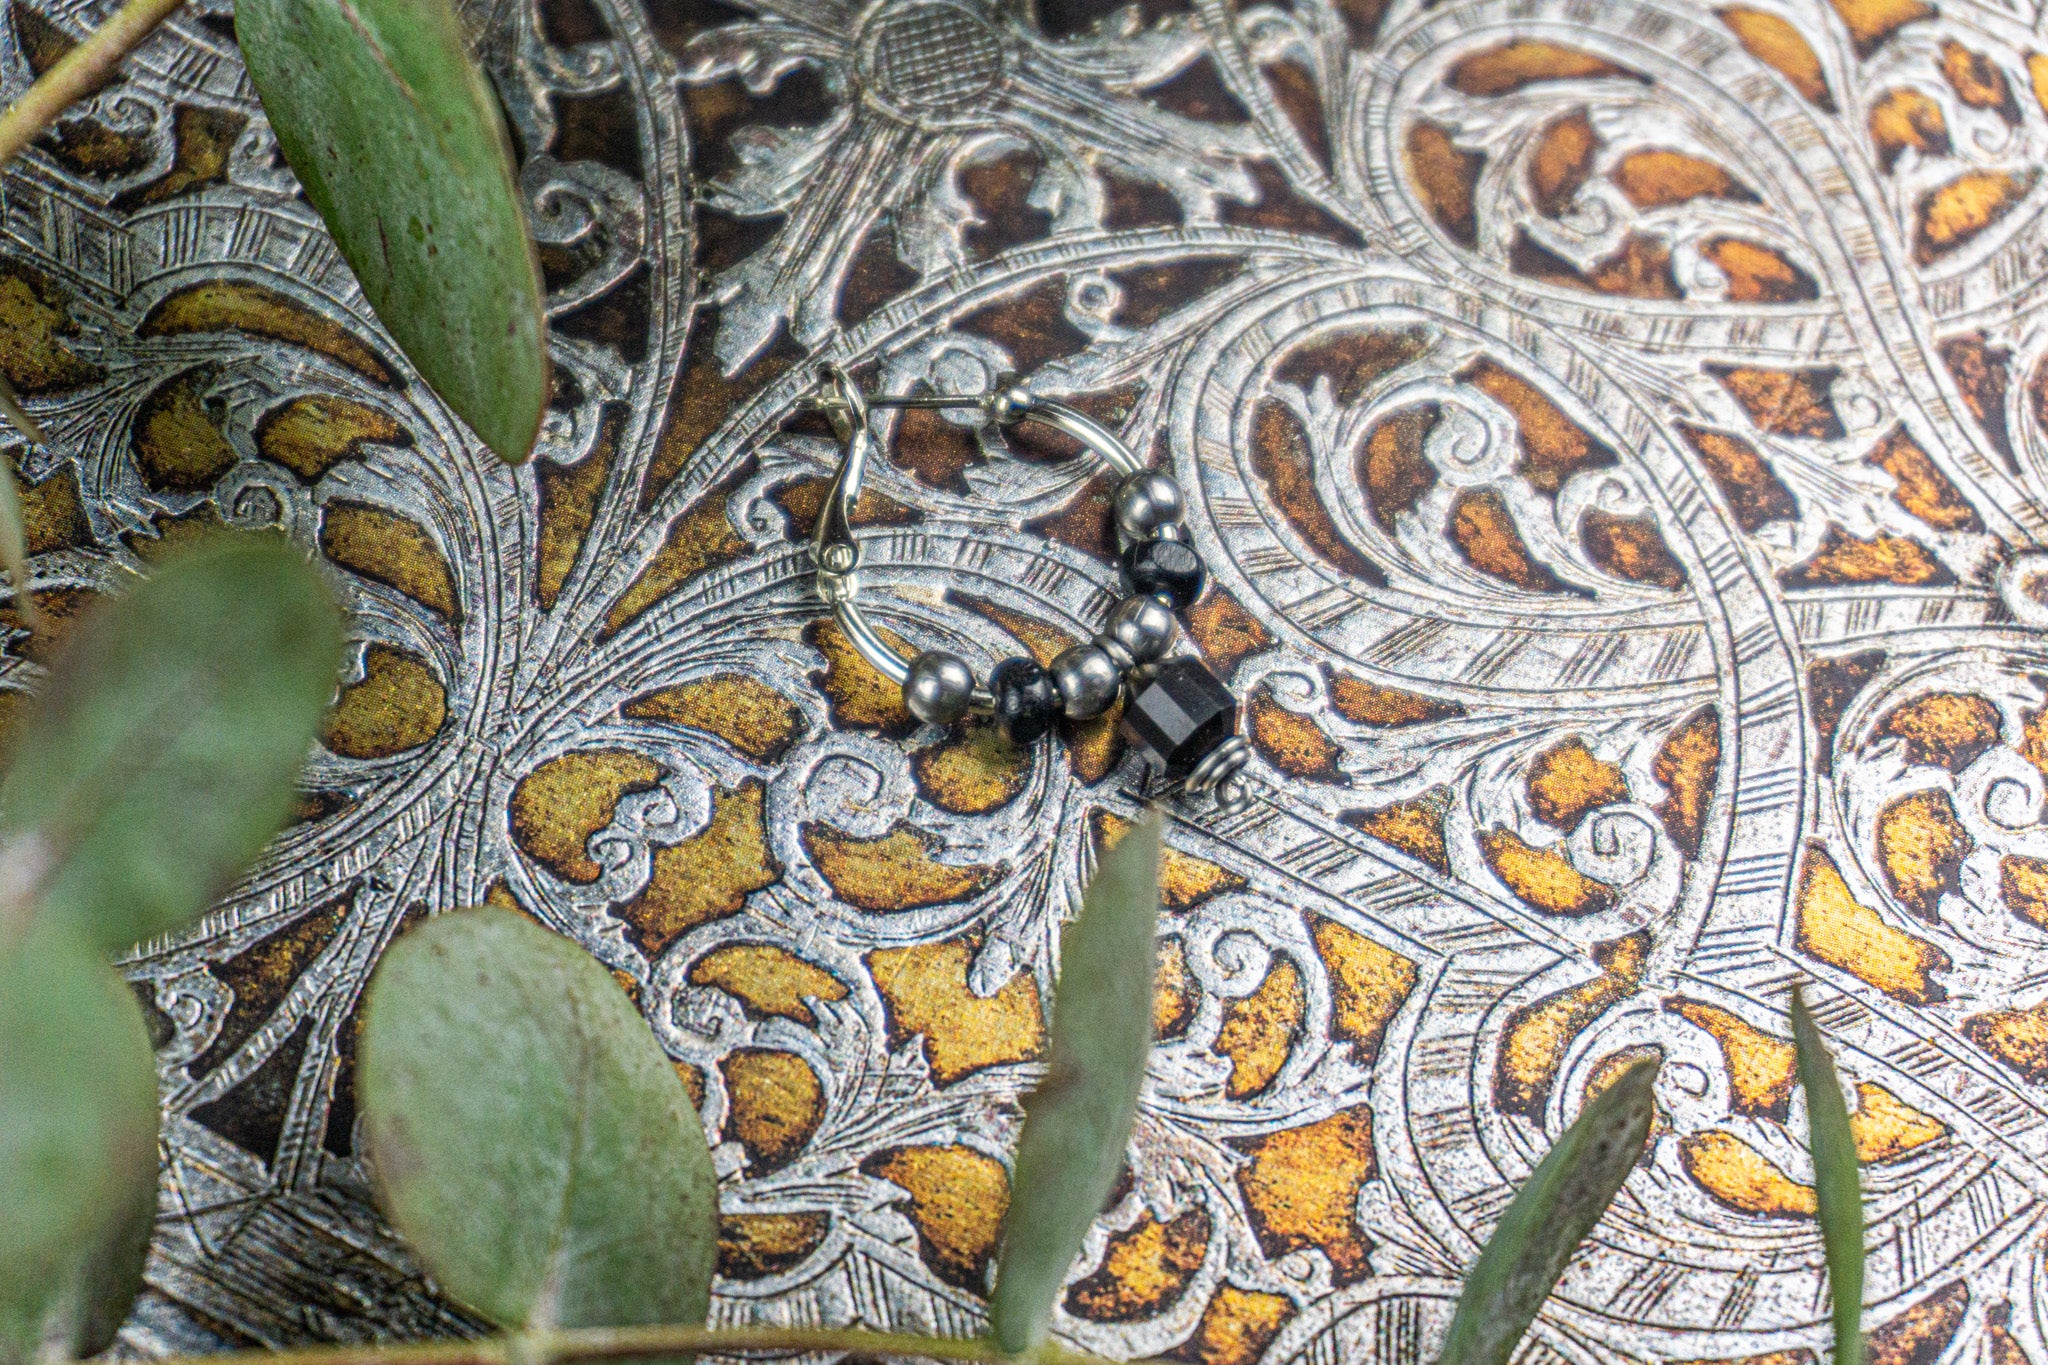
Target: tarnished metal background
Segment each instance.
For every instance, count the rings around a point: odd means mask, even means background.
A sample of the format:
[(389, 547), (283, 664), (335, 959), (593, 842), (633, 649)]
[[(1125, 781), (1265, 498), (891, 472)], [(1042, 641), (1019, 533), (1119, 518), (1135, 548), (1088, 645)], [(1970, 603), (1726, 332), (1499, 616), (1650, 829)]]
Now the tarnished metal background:
[[(2042, 1217), (2048, 1186), (2048, 302), (2047, 11), (1966, 0), (1564, 0), (1021, 1), (497, 0), (468, 11), (516, 134), (549, 282), (560, 384), (539, 460), (514, 472), (482, 455), (395, 356), (281, 164), (234, 52), (227, 0), (200, 0), (4, 181), (0, 364), (57, 438), (23, 463), (49, 632), (8, 632), (4, 686), (28, 688), (68, 616), (172, 542), (219, 522), (278, 528), (323, 557), (361, 640), (297, 824), (217, 915), (129, 964), (157, 1027), (168, 1124), (151, 1289), (125, 1339), (138, 1352), (461, 1328), (374, 1219), (353, 1151), (353, 1010), (378, 952), (415, 916), (490, 898), (576, 937), (615, 971), (701, 1097), (725, 1181), (719, 1317), (976, 1330), (1021, 1094), (1042, 1051), (1050, 949), (1096, 843), (1132, 814), (1131, 771), (1108, 724), (1017, 754), (984, 730), (922, 731), (816, 616), (801, 546), (835, 450), (792, 415), (812, 356), (838, 359), (890, 386), (968, 387), (1005, 368), (1117, 425), (1182, 478), (1216, 586), (1191, 613), (1191, 641), (1246, 698), (1258, 799), (1243, 818), (1173, 827), (1157, 1062), (1124, 1187), (1091, 1240), (1058, 1327), (1075, 1346), (1225, 1365), (1422, 1360), (1480, 1235), (1550, 1140), (1622, 1058), (1664, 1053), (1655, 1148), (1540, 1322), (1528, 1359), (1809, 1362), (1824, 1340), (1820, 1257), (1782, 1007), (1806, 978), (1855, 1088), (1870, 1204), (1870, 1313), (1880, 1365), (2045, 1365)], [(1050, 447), (1000, 451), (937, 416), (910, 414), (865, 508), (892, 629), (991, 661), (1091, 631), (1110, 598), (1103, 482)], [(13, 0), (0, 46), (10, 96), (100, 15), (84, 0)]]

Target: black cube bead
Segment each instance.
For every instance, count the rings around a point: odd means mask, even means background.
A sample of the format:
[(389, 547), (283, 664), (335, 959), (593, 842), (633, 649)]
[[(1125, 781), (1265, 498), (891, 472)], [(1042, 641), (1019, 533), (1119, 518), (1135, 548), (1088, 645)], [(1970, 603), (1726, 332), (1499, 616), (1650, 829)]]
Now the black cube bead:
[(1189, 544), (1179, 540), (1148, 539), (1134, 542), (1123, 551), (1120, 561), (1130, 593), (1157, 596), (1168, 602), (1176, 612), (1184, 610), (1198, 599), (1206, 583), (1206, 569), (1199, 555)]
[(1203, 665), (1193, 658), (1177, 657), (1161, 661), (1133, 680), (1133, 692), (1124, 710), (1121, 725), (1124, 735), (1169, 779), (1184, 778), (1214, 749), (1238, 730), (1237, 698)]
[(1007, 739), (1020, 746), (1035, 742), (1046, 734), (1061, 711), (1061, 697), (1052, 675), (1032, 660), (1019, 657), (999, 663), (991, 672), (988, 685), (992, 700), (995, 723)]

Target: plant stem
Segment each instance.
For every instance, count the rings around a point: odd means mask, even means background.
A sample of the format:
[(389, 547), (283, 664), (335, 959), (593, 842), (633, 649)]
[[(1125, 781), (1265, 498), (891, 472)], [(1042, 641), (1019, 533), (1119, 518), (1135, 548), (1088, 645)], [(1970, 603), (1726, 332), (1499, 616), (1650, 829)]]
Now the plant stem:
[(29, 90), (0, 116), (0, 165), (9, 161), (72, 104), (98, 88), (124, 56), (167, 19), (183, 0), (128, 0), (112, 18), (66, 54), (34, 83)]
[[(707, 1354), (829, 1352), (928, 1359), (995, 1365), (1011, 1360), (989, 1339), (942, 1338), (850, 1328), (641, 1326), (540, 1331), (493, 1337), (391, 1345), (329, 1346), (271, 1351), (258, 1350), (160, 1360), (154, 1365), (540, 1365), (547, 1362), (607, 1361), (625, 1358), (702, 1353)], [(1032, 1365), (1114, 1365), (1105, 1359), (1047, 1346), (1025, 1358)]]

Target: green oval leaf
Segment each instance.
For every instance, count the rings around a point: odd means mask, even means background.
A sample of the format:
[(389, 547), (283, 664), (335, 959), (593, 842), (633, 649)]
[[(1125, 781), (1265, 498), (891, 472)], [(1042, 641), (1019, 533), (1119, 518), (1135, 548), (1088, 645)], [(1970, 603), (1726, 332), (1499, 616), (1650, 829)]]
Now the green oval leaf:
[(385, 955), (368, 987), (357, 1080), (370, 1165), (382, 1208), (445, 1290), (506, 1328), (702, 1323), (707, 1311), (716, 1244), (716, 1178), (697, 1112), (667, 1055), (612, 976), (579, 946), (510, 911), (483, 907), (440, 915), (400, 938)]
[(447, 0), (237, 0), (234, 25), (243, 56), (284, 154), (387, 330), (428, 383), (495, 453), (508, 462), (523, 461), (534, 445), (550, 385), (538, 260), (526, 228), (509, 141), (501, 116)]
[(1642, 1155), (1655, 1114), (1653, 1086), (1661, 1062), (1653, 1057), (1633, 1065), (1587, 1105), (1531, 1175), (1503, 1215), (1464, 1284), (1438, 1365), (1505, 1365), (1584, 1238), (1590, 1233)]
[(68, 1357), (96, 1353), (110, 1343), (139, 1287), (157, 1196), (157, 1090), (150, 1040), (134, 995), (91, 948), (53, 926), (39, 925), (0, 951), (0, 1247), (0, 1360), (26, 1360), (58, 1344)]
[(1815, 1172), (1818, 1212), (1833, 1308), (1835, 1344), (1834, 1365), (1862, 1365), (1861, 1304), (1864, 1274), (1864, 1226), (1856, 1145), (1846, 1104), (1832, 1059), (1799, 989), (1795, 986), (1790, 1009), (1799, 1080), (1807, 1102), (1810, 1151)]
[(1155, 812), (1133, 827), (1103, 856), (1079, 914), (1064, 932), (1045, 1077), (1025, 1102), (1026, 1118), (1019, 1140), (991, 1310), (991, 1331), (1000, 1349), (1015, 1355), (1043, 1343), (1062, 1283), (1121, 1171), (1151, 1050), (1161, 821)]
[(157, 574), (81, 620), (15, 737), (0, 797), (0, 886), (13, 896), (14, 914), (32, 902), (43, 917), (67, 922), (109, 952), (178, 928), (203, 912), (259, 852), (288, 816), (296, 781), (334, 687), (342, 639), (336, 608), (314, 569), (278, 536), (232, 535), (198, 553), (166, 562)]

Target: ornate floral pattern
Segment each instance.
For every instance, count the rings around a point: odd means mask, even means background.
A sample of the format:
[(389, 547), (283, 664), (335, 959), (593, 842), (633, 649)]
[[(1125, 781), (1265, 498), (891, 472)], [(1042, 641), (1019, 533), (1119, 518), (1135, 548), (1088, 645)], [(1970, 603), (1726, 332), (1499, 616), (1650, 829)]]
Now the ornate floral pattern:
[[(2048, 666), (2048, 365), (2040, 288), (2048, 70), (2038, 15), (1917, 1), (1290, 0), (1266, 4), (777, 0), (475, 0), (467, 11), (517, 137), (547, 278), (561, 386), (534, 466), (494, 465), (405, 370), (281, 166), (233, 51), (225, 0), (206, 0), (7, 176), (0, 218), (0, 365), (57, 438), (22, 464), (48, 625), (7, 628), (0, 697), (32, 687), (68, 616), (176, 541), (220, 522), (277, 529), (317, 553), (354, 613), (358, 642), (295, 827), (204, 925), (128, 964), (156, 1023), (167, 1113), (164, 1203), (135, 1351), (459, 1327), (370, 1212), (352, 1129), (353, 1010), (382, 946), (419, 915), (494, 899), (575, 937), (615, 971), (700, 1097), (725, 1184), (718, 1315), (976, 1330), (1022, 1094), (1041, 1054), (1052, 945), (1092, 856), (1137, 810), (1111, 724), (1015, 753), (985, 728), (922, 730), (816, 612), (804, 545), (834, 449), (797, 411), (817, 359), (891, 386), (969, 387), (1005, 371), (1088, 409), (1176, 470), (1215, 584), (1191, 612), (1190, 644), (1244, 696), (1259, 797), (1244, 815), (1171, 831), (1154, 1071), (1124, 1188), (1083, 1253), (1057, 1328), (1078, 1346), (1215, 1365), (1425, 1357), (1485, 1226), (1586, 1097), (1631, 1056), (1664, 1055), (1654, 1149), (1538, 1324), (1534, 1352), (1563, 1360), (1810, 1361), (1825, 1347), (1824, 1287), (1783, 1002), (1805, 980), (1851, 1084), (1871, 1206), (1869, 1311), (1879, 1365), (2048, 1361), (2039, 1232), (2048, 1172)], [(909, 412), (862, 508), (893, 631), (993, 658), (1057, 652), (1107, 607), (1106, 482), (1065, 457)], [(87, 0), (11, 3), (0, 74), (16, 92), (97, 15)]]

